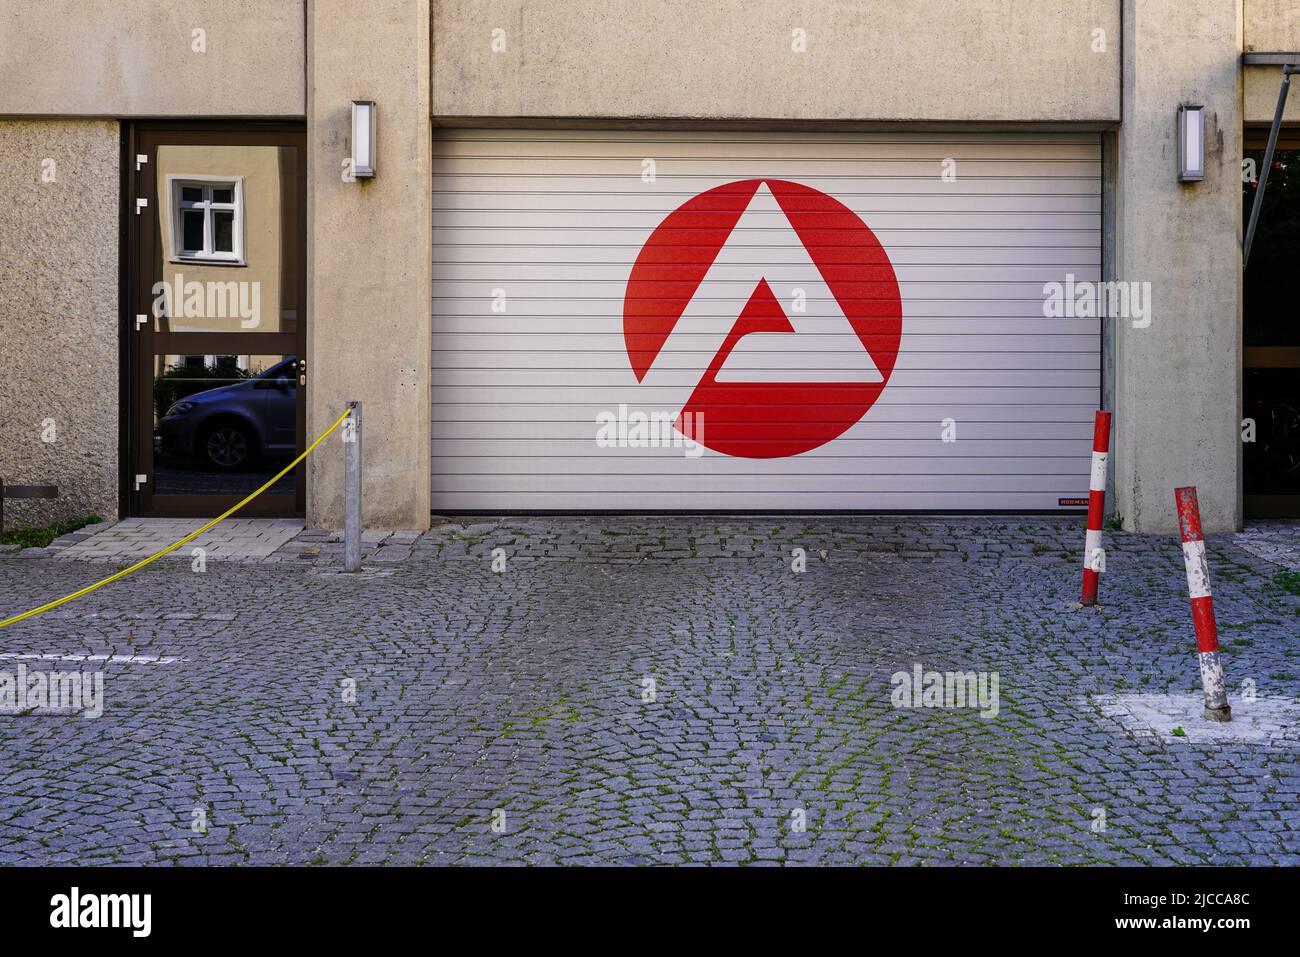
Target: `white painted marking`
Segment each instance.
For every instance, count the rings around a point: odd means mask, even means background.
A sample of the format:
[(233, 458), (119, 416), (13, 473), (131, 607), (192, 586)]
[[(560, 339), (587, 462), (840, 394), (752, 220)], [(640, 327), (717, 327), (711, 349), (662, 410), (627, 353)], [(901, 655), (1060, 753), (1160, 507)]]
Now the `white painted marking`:
[(115, 655), (98, 654), (94, 655), (14, 653), (0, 653), (0, 660), (16, 660), (59, 661), (113, 664), (169, 664), (187, 661), (185, 657), (173, 656), (139, 655)]
[(1218, 651), (1198, 652), (1198, 659), (1207, 706), (1217, 707), (1226, 701), (1226, 695), (1223, 670), (1220, 655)]
[(1190, 598), (1196, 598), (1207, 597), (1211, 596), (1208, 566), (1203, 540), (1182, 543)]
[[(1162, 740), (1169, 746), (1192, 745), (1208, 745), (1234, 742), (1269, 747), (1300, 748), (1300, 701), (1284, 696), (1257, 696), (1254, 702), (1247, 702), (1234, 694), (1228, 696), (1233, 712), (1232, 721), (1225, 723), (1209, 721), (1204, 718), (1205, 701), (1201, 693), (1184, 694), (1136, 694), (1100, 695), (1079, 699), (1084, 708), (1098, 708), (1103, 716), (1117, 722), (1133, 737)], [(1181, 737), (1172, 734), (1173, 728), (1181, 728), (1184, 733)]]
[(1092, 559), (1096, 552), (1102, 548), (1102, 532), (1099, 530), (1087, 530), (1085, 539), (1084, 562), (1085, 567), (1094, 567), (1095, 562), (1090, 564), (1090, 559)]
[(1091, 491), (1105, 491), (1108, 453), (1093, 451), (1092, 456), (1090, 483), (1089, 487)]

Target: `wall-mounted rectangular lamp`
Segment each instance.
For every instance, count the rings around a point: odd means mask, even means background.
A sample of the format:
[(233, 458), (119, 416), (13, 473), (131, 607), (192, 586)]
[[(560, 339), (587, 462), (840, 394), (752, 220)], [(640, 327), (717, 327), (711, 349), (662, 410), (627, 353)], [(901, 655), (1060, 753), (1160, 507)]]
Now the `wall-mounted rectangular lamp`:
[(377, 125), (377, 107), (373, 101), (365, 100), (353, 100), (351, 106), (352, 138), (352, 173), (357, 178), (373, 178), (376, 173), (376, 159), (375, 152)]
[(1184, 105), (1179, 107), (1178, 116), (1178, 182), (1196, 182), (1204, 179), (1204, 107), (1197, 105)]

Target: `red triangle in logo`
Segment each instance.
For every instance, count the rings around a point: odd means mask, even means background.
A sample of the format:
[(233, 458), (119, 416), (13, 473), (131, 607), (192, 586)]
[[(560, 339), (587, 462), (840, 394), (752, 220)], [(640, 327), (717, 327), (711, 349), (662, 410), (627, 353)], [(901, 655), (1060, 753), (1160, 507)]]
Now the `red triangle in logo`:
[(776, 332), (795, 333), (788, 317), (765, 279), (761, 279), (705, 374), (702, 381), (714, 382), (717, 374), (736, 345), (745, 335), (758, 332)]

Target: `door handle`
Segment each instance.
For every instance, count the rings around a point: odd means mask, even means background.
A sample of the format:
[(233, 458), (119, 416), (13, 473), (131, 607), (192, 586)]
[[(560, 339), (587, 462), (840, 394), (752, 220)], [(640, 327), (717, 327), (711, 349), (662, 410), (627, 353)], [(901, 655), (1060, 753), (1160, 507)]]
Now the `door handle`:
[(298, 383), (300, 387), (306, 384), (306, 360), (299, 360), (297, 364), (299, 370)]

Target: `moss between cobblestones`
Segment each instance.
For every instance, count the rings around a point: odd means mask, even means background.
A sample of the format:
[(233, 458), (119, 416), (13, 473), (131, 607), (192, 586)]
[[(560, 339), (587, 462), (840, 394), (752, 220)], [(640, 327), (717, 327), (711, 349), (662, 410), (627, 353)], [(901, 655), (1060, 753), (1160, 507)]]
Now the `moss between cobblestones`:
[(1285, 570), (1280, 570), (1274, 574), (1272, 581), (1274, 585), (1286, 592), (1293, 595), (1300, 595), (1300, 572)]

